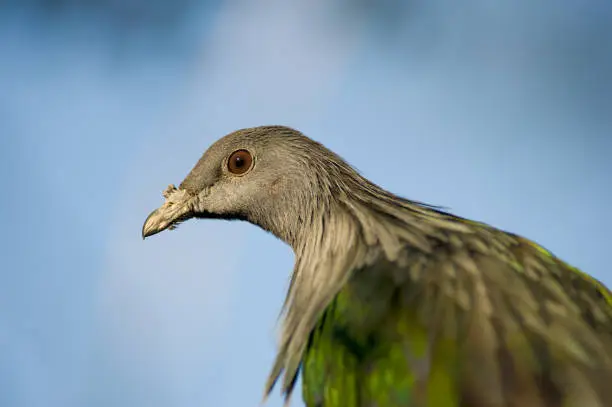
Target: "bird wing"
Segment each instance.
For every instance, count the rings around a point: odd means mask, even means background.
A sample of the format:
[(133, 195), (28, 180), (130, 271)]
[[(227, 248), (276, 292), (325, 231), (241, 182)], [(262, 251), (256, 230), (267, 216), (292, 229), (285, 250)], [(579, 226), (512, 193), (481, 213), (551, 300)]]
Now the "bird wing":
[(338, 294), (326, 310), (311, 335), (303, 360), (303, 393), (307, 406), (345, 406), (510, 407), (612, 407), (612, 293), (599, 282), (566, 264), (531, 242), (517, 236), (510, 236), (513, 243), (501, 252), (473, 250), (464, 245), (446, 245), (429, 254), (412, 254), (407, 264), (389, 261), (382, 255), (373, 263), (355, 271), (349, 283)]

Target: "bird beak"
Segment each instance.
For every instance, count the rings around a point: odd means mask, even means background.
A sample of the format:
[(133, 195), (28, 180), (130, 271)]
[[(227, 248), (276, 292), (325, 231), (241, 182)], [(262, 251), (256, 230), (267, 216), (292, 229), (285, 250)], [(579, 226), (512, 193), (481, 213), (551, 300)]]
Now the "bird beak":
[(178, 189), (171, 184), (164, 193), (166, 200), (162, 206), (151, 212), (144, 222), (142, 230), (142, 239), (161, 232), (167, 229), (173, 229), (177, 224), (190, 218), (193, 216), (192, 203), (192, 197), (187, 191)]

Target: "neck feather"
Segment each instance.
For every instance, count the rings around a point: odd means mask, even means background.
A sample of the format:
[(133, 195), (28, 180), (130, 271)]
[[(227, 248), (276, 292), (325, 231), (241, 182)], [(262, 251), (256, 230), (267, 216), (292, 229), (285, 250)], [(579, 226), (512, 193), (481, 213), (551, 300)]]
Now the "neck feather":
[(360, 177), (355, 177), (335, 194), (328, 194), (329, 199), (320, 201), (323, 206), (303, 213), (304, 221), (292, 238), (286, 240), (294, 249), (296, 260), (291, 282), (283, 308), (285, 318), (283, 322), (280, 348), (275, 365), (270, 377), (271, 383), (285, 370), (284, 390), (290, 390), (296, 377), (301, 357), (311, 331), (326, 308), (351, 276), (352, 271), (373, 262), (382, 255), (390, 261), (402, 263), (412, 251), (431, 252), (436, 241), (445, 239), (449, 230), (469, 232), (469, 227), (453, 216), (426, 205), (402, 199), (390, 193)]

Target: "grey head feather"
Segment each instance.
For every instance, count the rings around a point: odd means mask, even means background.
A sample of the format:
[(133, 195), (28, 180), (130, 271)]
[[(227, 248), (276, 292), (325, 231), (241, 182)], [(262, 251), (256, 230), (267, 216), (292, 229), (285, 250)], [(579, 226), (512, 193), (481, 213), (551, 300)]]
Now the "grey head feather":
[[(384, 190), (366, 179), (337, 155), (293, 128), (282, 126), (262, 126), (239, 130), (220, 139), (207, 150), (177, 189), (172, 187), (165, 192), (166, 202), (148, 217), (143, 227), (143, 238), (152, 235), (190, 218), (210, 218), (246, 220), (270, 232), (291, 246), (295, 253), (295, 263), (288, 292), (282, 310), (283, 320), (278, 354), (265, 388), (265, 395), (269, 394), (278, 378), (284, 374), (282, 390), (288, 402), (298, 375), (302, 356), (311, 331), (329, 303), (355, 270), (376, 260), (382, 255), (391, 261), (403, 262), (407, 245), (427, 254), (433, 250), (432, 244), (448, 239), (447, 231), (471, 233), (471, 228), (439, 208), (401, 198)], [(249, 151), (253, 158), (252, 167), (245, 173), (237, 176), (228, 172), (227, 163), (231, 153), (241, 149)]]

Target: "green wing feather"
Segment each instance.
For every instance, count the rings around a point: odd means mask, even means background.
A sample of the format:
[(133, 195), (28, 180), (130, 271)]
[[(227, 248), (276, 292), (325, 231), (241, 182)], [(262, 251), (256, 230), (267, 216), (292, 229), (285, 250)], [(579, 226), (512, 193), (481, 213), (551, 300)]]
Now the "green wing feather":
[(484, 240), (482, 235), (451, 237), (431, 254), (410, 254), (408, 263), (400, 265), (380, 257), (371, 265), (355, 271), (351, 279), (330, 304), (312, 332), (302, 361), (303, 397), (308, 407), (374, 406), (465, 407), (597, 407), (612, 406), (612, 293), (593, 278), (566, 264), (535, 244), (521, 237), (487, 229), (490, 235)]

